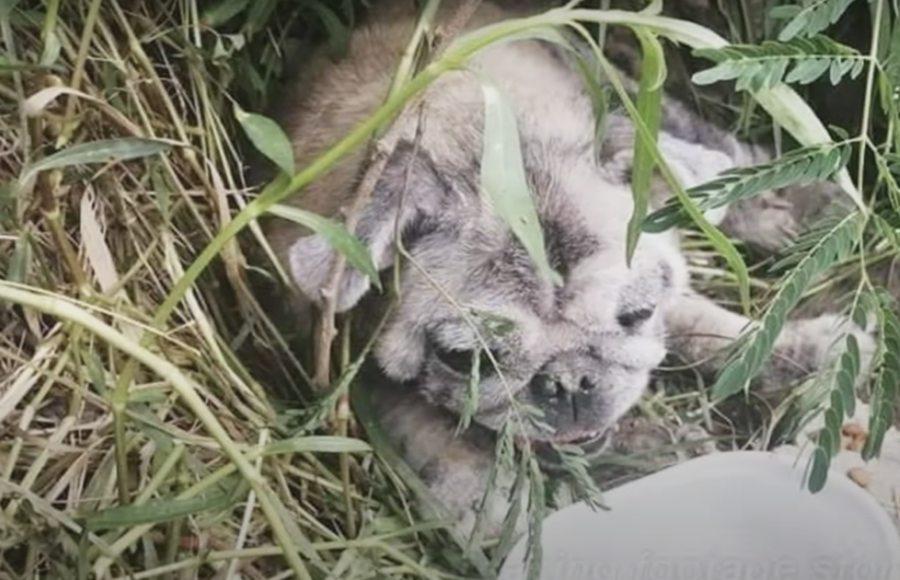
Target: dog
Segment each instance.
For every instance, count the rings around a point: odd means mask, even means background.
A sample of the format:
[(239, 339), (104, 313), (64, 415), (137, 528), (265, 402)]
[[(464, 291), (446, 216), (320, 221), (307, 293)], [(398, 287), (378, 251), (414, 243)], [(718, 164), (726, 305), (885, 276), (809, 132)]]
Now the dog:
[[(400, 299), (389, 313), (371, 354), (373, 367), (366, 384), (386, 434), (429, 489), (455, 519), (458, 533), (471, 535), (494, 461), (497, 435), (516, 422), (517, 436), (535, 444), (564, 443), (589, 449), (605, 441), (646, 390), (651, 373), (668, 354), (692, 362), (711, 375), (722, 368), (728, 349), (752, 321), (692, 291), (678, 230), (642, 234), (629, 265), (626, 259), (626, 229), (634, 208), (630, 184), (635, 130), (626, 112), (610, 110), (601, 142), (596, 141), (594, 106), (572, 55), (550, 41), (534, 39), (502, 42), (478, 52), (464, 69), (444, 73), (425, 91), (417, 124), (406, 129), (390, 156), (354, 231), (387, 281), (396, 273)], [(298, 166), (304, 166), (342, 138), (382, 103), (417, 19), (412, 3), (388, 2), (353, 32), (345, 57), (335, 62), (323, 56), (313, 59), (283, 103), (278, 120), (291, 139)], [(545, 279), (483, 193), (479, 180), (484, 122), (483, 77), (491, 80), (508, 100), (516, 116), (524, 168), (544, 235), (550, 264), (562, 278), (561, 286)], [(773, 159), (767, 148), (746, 143), (702, 119), (674, 99), (665, 98), (657, 146), (684, 188), (704, 183), (725, 170)], [(854, 332), (864, 354), (874, 350), (872, 338), (840, 315), (826, 314), (788, 321), (776, 341), (773, 354), (752, 387), (774, 397), (792, 383), (833, 364), (841, 337)], [(296, 325), (304, 325), (320, 301), (335, 252), (325, 239), (291, 222), (273, 218), (264, 223), (267, 239), (299, 289)], [(789, 245), (803, 225), (788, 189), (768, 192), (708, 215), (727, 235), (763, 250), (774, 251)], [(368, 154), (360, 147), (288, 202), (338, 220), (356, 187)], [(372, 290), (372, 280), (349, 266), (335, 297), (338, 313), (356, 309), (355, 319), (374, 320), (391, 298)], [(494, 483), (500, 492), (484, 519), (485, 536), (498, 535), (512, 504), (502, 499), (513, 485), (514, 473), (499, 473)], [(468, 22), (467, 30), (530, 14), (513, 6), (484, 1)], [(672, 195), (658, 176), (653, 183), (653, 208)], [(541, 423), (516, 416), (521, 407), (541, 410)], [(438, 20), (445, 23), (460, 2), (444, 1)], [(477, 359), (479, 379), (473, 394), (469, 376)], [(472, 416), (469, 426), (458, 433), (461, 416)], [(401, 241), (406, 253), (399, 261), (397, 246)]]

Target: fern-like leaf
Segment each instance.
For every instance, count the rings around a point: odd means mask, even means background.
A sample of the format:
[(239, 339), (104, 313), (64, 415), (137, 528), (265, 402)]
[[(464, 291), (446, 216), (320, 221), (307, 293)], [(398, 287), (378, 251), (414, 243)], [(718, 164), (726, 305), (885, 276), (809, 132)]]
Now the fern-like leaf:
[(779, 34), (779, 40), (788, 41), (798, 36), (812, 36), (818, 34), (836, 22), (844, 13), (854, 0), (817, 0), (804, 6), (786, 6), (771, 10), (770, 15), (774, 17), (787, 17), (791, 18)]
[(850, 333), (846, 338), (844, 351), (839, 359), (829, 391), (826, 395), (824, 408), (825, 420), (824, 428), (820, 431), (816, 450), (811, 457), (806, 483), (809, 490), (814, 494), (824, 488), (831, 460), (840, 451), (841, 433), (844, 417), (851, 417), (855, 411), (855, 384), (861, 368), (861, 355), (856, 337)]
[(818, 36), (811, 38), (797, 38), (787, 42), (771, 41), (747, 45), (732, 45), (717, 49), (703, 49), (695, 51), (696, 55), (713, 60), (717, 65), (693, 75), (693, 82), (704, 85), (722, 81), (736, 80), (736, 89), (755, 92), (764, 89), (768, 89), (782, 83), (808, 84), (828, 73), (833, 84), (845, 76), (856, 77), (861, 73), (867, 60), (854, 49), (838, 43), (825, 36)]
[(892, 89), (891, 95), (896, 97), (898, 88), (900, 88), (900, 24), (895, 23), (893, 27), (886, 51), (886, 56), (881, 63), (885, 78)]
[(820, 240), (832, 230), (837, 227), (845, 216), (827, 216), (811, 226), (809, 230), (803, 233), (797, 238), (784, 255), (768, 268), (771, 274), (782, 274), (791, 270), (810, 252), (816, 247)]
[(820, 239), (817, 243), (780, 282), (778, 291), (761, 320), (736, 343), (736, 347), (725, 366), (720, 373), (712, 390), (713, 399), (719, 401), (741, 391), (762, 369), (770, 355), (776, 339), (780, 333), (789, 313), (796, 305), (814, 277), (848, 255), (858, 239), (864, 220), (860, 213), (854, 212), (843, 219)]
[(874, 289), (877, 305), (876, 311), (879, 325), (879, 352), (876, 358), (874, 386), (870, 402), (869, 434), (862, 452), (863, 459), (868, 460), (878, 457), (887, 430), (892, 427), (900, 377), (900, 319), (897, 314), (897, 305), (893, 296), (884, 289)]
[[(826, 180), (845, 167), (849, 160), (851, 151), (847, 143), (833, 143), (824, 145), (801, 148), (784, 155), (770, 163), (735, 168), (722, 173), (715, 179), (691, 188), (687, 192), (700, 210), (706, 212), (753, 196), (763, 191)], [(691, 222), (687, 211), (676, 198), (672, 198), (658, 210), (650, 214), (644, 221), (644, 231), (658, 233), (674, 227), (682, 227)]]

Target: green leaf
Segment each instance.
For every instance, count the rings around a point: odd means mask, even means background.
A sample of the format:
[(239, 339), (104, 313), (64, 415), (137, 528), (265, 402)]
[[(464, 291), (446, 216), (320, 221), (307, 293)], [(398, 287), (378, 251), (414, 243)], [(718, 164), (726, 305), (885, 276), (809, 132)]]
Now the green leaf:
[(773, 7), (769, 12), (769, 18), (775, 20), (786, 20), (795, 17), (802, 9), (802, 7), (797, 5), (782, 5)]
[(133, 527), (139, 525), (166, 522), (212, 510), (225, 510), (238, 502), (248, 486), (243, 480), (233, 477), (234, 481), (229, 488), (221, 487), (203, 496), (189, 499), (167, 499), (151, 500), (140, 505), (126, 506), (110, 508), (88, 516), (83, 520), (86, 531), (95, 531)]
[(245, 112), (236, 105), (234, 111), (235, 116), (245, 133), (257, 150), (274, 163), (285, 174), (291, 176), (296, 172), (293, 148), (288, 137), (278, 124), (268, 118), (258, 114)]
[(8, 265), (6, 274), (6, 278), (9, 282), (20, 283), (27, 283), (33, 262), (33, 253), (30, 235), (27, 231), (23, 231), (16, 241), (16, 245)]
[(201, 14), (201, 21), (206, 27), (215, 28), (227, 22), (245, 10), (251, 0), (224, 0), (206, 8)]
[(811, 466), (807, 483), (808, 490), (813, 493), (817, 493), (823, 489), (827, 480), (828, 472), (830, 468), (830, 458), (827, 452), (821, 447), (817, 447), (814, 451), (811, 460)]
[(635, 29), (643, 50), (642, 66), (637, 99), (637, 110), (647, 129), (649, 137), (635, 140), (634, 160), (632, 171), (632, 189), (634, 204), (634, 210), (628, 224), (626, 247), (626, 258), (629, 264), (637, 246), (643, 222), (647, 214), (651, 193), (651, 184), (656, 163), (650, 148), (656, 148), (657, 139), (661, 115), (663, 88), (666, 75), (665, 57), (661, 43), (655, 36), (641, 29)]
[(587, 60), (583, 54), (576, 54), (576, 62), (587, 92), (591, 98), (595, 121), (595, 143), (601, 143), (605, 132), (609, 106), (609, 88), (600, 82), (600, 72)]
[[(895, 22), (887, 46), (887, 56), (882, 63), (883, 74), (891, 88), (896, 88), (900, 87), (900, 22)], [(889, 95), (892, 92), (888, 91)]]
[(330, 54), (335, 57), (344, 55), (349, 45), (350, 37), (350, 31), (333, 10), (326, 5), (328, 4), (321, 2), (312, 2), (308, 6), (318, 14), (327, 38)]
[(62, 47), (57, 31), (49, 30), (46, 36), (42, 54), (39, 63), (42, 67), (49, 67), (55, 64), (59, 58)]
[(172, 188), (170, 188), (163, 165), (159, 163), (155, 162), (150, 164), (150, 181), (157, 204), (157, 208), (167, 225), (171, 218), (171, 209)]
[(741, 391), (743, 387), (759, 374), (771, 353), (775, 340), (781, 331), (787, 316), (797, 303), (815, 275), (825, 270), (848, 254), (857, 241), (863, 222), (861, 214), (855, 212), (848, 215), (820, 238), (817, 242), (797, 263), (796, 267), (781, 280), (778, 291), (759, 323), (743, 336), (719, 375), (712, 389), (712, 396), (715, 401), (720, 401)]
[(870, 402), (869, 434), (861, 455), (867, 461), (879, 456), (882, 444), (887, 431), (893, 423), (898, 393), (898, 382), (900, 378), (900, 321), (897, 314), (897, 306), (894, 297), (887, 291), (879, 287), (872, 292), (878, 306), (877, 313), (879, 324), (879, 355), (874, 372), (875, 377)]
[(329, 436), (304, 436), (276, 442), (269, 445), (265, 448), (264, 455), (275, 455), (301, 453), (368, 453), (372, 450), (369, 444), (361, 440), (347, 437)]
[(813, 38), (798, 38), (786, 42), (766, 41), (759, 44), (730, 45), (722, 48), (696, 50), (695, 55), (713, 60), (717, 65), (693, 74), (692, 80), (700, 86), (722, 81), (736, 81), (735, 88), (740, 91), (747, 90), (755, 92), (764, 89), (768, 89), (782, 83), (809, 84), (828, 72), (833, 85), (845, 76), (856, 77), (861, 73), (866, 60), (857, 50), (840, 44), (825, 36), (817, 36)]
[(16, 201), (15, 195), (16, 191), (14, 182), (0, 182), (0, 226), (12, 229), (13, 227), (12, 222), (14, 217)]
[(106, 377), (106, 373), (102, 362), (98, 354), (95, 350), (89, 350), (85, 352), (84, 359), (81, 364), (85, 367), (91, 384), (99, 395), (105, 398), (109, 395), (109, 391)]
[(140, 138), (123, 138), (117, 139), (101, 140), (73, 145), (41, 159), (25, 168), (19, 178), (19, 185), (24, 184), (40, 172), (52, 169), (89, 164), (117, 162), (152, 156), (165, 151), (172, 146), (173, 142), (161, 140)]
[(349, 263), (361, 273), (367, 276), (372, 284), (380, 291), (381, 284), (378, 272), (367, 249), (362, 242), (347, 229), (344, 225), (323, 216), (294, 207), (280, 204), (275, 204), (268, 209), (268, 213), (292, 221), (310, 229), (321, 236), (337, 251), (343, 254)]
[(22, 0), (4, 0), (0, 2), (0, 20), (4, 20), (8, 19), (13, 12), (21, 1)]
[(796, 12), (791, 21), (787, 23), (780, 33), (778, 38), (782, 41), (787, 41), (799, 35), (813, 36), (823, 31), (838, 20), (854, 0), (814, 0)]
[[(552, 43), (564, 48), (575, 54), (579, 54), (577, 50), (562, 31), (558, 27), (552, 24), (544, 24), (530, 28), (507, 33), (500, 37), (492, 39), (490, 46), (498, 47), (504, 44), (532, 40), (538, 40)], [(456, 36), (447, 47), (445, 53), (450, 53), (460, 50), (474, 42), (480, 44), (484, 35), (491, 26), (465, 32)]]
[[(842, 169), (849, 159), (850, 145), (845, 143), (823, 145), (800, 148), (788, 153), (769, 163), (734, 168), (723, 172), (713, 180), (689, 189), (687, 194), (700, 210), (704, 212), (723, 207), (751, 197), (765, 191), (796, 185), (802, 185), (826, 180)], [(644, 222), (643, 227), (645, 232), (658, 233), (676, 227), (683, 227), (691, 221), (685, 207), (676, 199), (670, 199), (658, 210), (650, 214)]]
[(557, 285), (562, 285), (562, 277), (552, 269), (548, 260), (543, 232), (525, 174), (516, 118), (512, 108), (498, 87), (483, 78), (482, 85), (485, 108), (484, 135), (481, 168), (481, 184), (494, 210), (506, 223), (523, 246), (543, 277)]
[[(840, 405), (840, 397), (836, 392), (832, 392), (832, 405), (825, 413), (825, 429), (821, 435), (828, 435), (820, 440), (820, 445), (833, 457), (837, 454), (840, 448), (843, 409), (834, 407), (835, 401)], [(834, 395), (838, 395), (836, 400)]]
[(842, 400), (845, 416), (851, 417), (855, 414), (856, 404), (855, 388), (856, 380), (861, 370), (861, 355), (856, 337), (852, 334), (848, 334), (846, 341), (845, 351), (842, 355), (840, 361), (840, 366), (837, 377), (837, 388)]

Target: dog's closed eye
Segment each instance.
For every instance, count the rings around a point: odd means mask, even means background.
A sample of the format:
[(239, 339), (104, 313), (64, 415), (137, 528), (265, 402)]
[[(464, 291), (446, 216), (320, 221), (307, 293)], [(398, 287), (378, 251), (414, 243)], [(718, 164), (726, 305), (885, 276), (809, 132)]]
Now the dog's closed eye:
[(437, 359), (450, 370), (459, 374), (468, 374), (473, 368), (473, 362), (474, 350), (455, 350), (447, 349), (435, 343), (432, 349)]
[[(481, 351), (475, 361), (475, 351), (471, 349), (453, 349), (447, 348), (433, 340), (431, 347), (432, 352), (439, 362), (449, 370), (456, 374), (466, 376), (470, 375), (476, 368), (479, 376), (484, 376), (494, 371), (494, 366), (488, 356)], [(497, 361), (497, 354), (493, 356)]]

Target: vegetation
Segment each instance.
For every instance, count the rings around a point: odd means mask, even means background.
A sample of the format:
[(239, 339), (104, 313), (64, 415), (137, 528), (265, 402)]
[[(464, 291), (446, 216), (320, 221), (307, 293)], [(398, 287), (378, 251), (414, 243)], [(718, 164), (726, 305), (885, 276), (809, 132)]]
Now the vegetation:
[[(740, 392), (768, 355), (775, 335), (798, 304), (849, 282), (848, 311), (877, 319), (880, 346), (870, 392), (873, 411), (867, 455), (877, 455), (880, 437), (892, 422), (900, 369), (900, 325), (891, 293), (873, 269), (900, 250), (896, 95), (900, 93), (896, 46), (900, 39), (896, 10), (886, 0), (869, 1), (875, 40), (864, 54), (827, 36), (828, 26), (849, 9), (849, 0), (782, 1), (755, 35), (732, 34), (733, 45), (702, 26), (660, 16), (658, 1), (639, 13), (567, 5), (532, 18), (506, 22), (453, 39), (430, 62), (400, 64), (394, 89), (381, 109), (328, 153), (307, 167), (294, 167), (282, 131), (262, 114), (297, 42), (324, 42), (339, 54), (361, 6), (353, 2), (255, 0), (0, 1), (0, 493), (0, 578), (109, 578), (488, 578), (509, 546), (509, 536), (492, 546), (470, 546), (448, 539), (438, 507), (429, 503), (416, 479), (382, 440), (362, 401), (351, 418), (347, 401), (359, 362), (342, 353), (306, 369), (264, 313), (247, 280), (256, 267), (244, 254), (248, 245), (265, 248), (253, 218), (271, 210), (327, 233), (347, 261), (369, 270), (368, 255), (347, 230), (332, 222), (281, 207), (279, 201), (319, 177), (347, 151), (391, 124), (428, 84), (484, 46), (513, 34), (567, 41), (551, 34), (550, 26), (569, 26), (597, 49), (584, 68), (612, 74), (596, 43), (607, 25), (626, 25), (637, 33), (644, 55), (641, 88), (633, 102), (615, 82), (616, 99), (632, 114), (639, 129), (630, 248), (642, 231), (682, 225), (695, 231), (685, 244), (703, 285), (762, 319), (736, 347), (731, 364), (712, 386), (665, 375), (637, 412), (681, 422), (727, 423), (712, 404)], [(655, 147), (657, 107), (668, 68), (661, 49), (667, 38), (687, 44), (707, 63), (695, 86), (743, 132), (786, 133), (798, 146), (770, 165), (736, 171), (688, 192), (673, 180)], [(777, 264), (748, 267), (747, 254), (704, 220), (702, 211), (761, 191), (831, 175), (845, 187), (856, 210), (843, 220), (822, 225), (805, 237)], [(837, 367), (788, 401), (792, 414), (777, 409), (766, 424), (738, 434), (743, 445), (765, 445), (779, 426), (787, 436), (814, 413), (825, 412), (827, 428), (810, 467), (809, 487), (821, 487), (843, 416), (852, 414), (852, 386), (860, 367), (858, 348), (849, 337)], [(843, 77), (863, 79), (859, 132), (828, 131), (792, 86), (804, 94), (814, 80), (836, 83)], [(511, 224), (533, 211), (514, 155), (484, 158), (484, 182)], [(259, 191), (245, 180), (243, 160), (256, 149), (283, 172)], [(647, 215), (648, 176), (659, 169), (677, 194), (677, 203)], [(488, 113), (490, 140), (514, 140), (502, 97)], [(549, 276), (540, 229), (516, 225), (514, 231)], [(539, 531), (545, 488), (532, 487), (532, 531)], [(582, 457), (569, 456), (587, 497), (595, 498)], [(704, 87), (722, 81), (734, 82), (739, 93), (735, 103)], [(744, 3), (735, 3), (730, 30), (749, 31)], [(519, 472), (539, 483), (527, 448)], [(425, 2), (420, 30), (428, 30), (436, 1)], [(881, 134), (868, 131), (875, 117), (885, 120)], [(598, 108), (610, 102), (597, 92)]]

